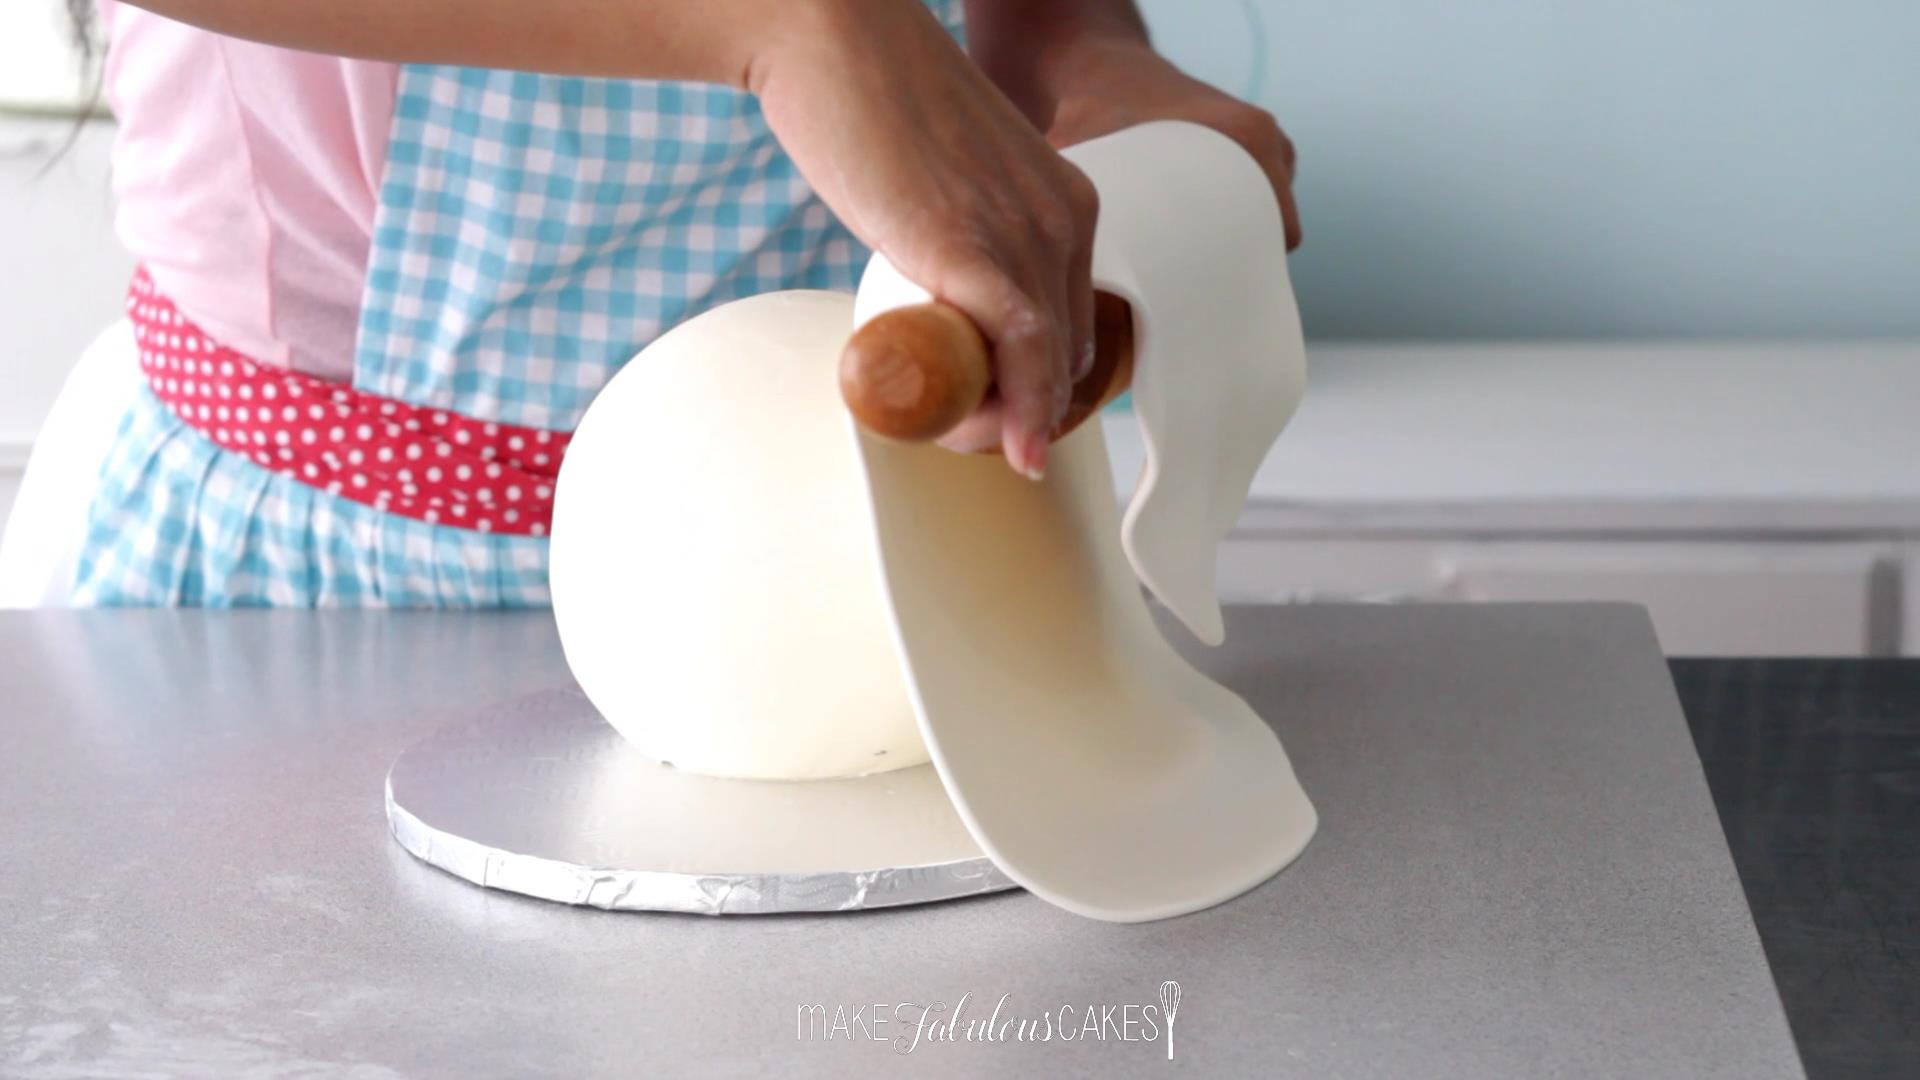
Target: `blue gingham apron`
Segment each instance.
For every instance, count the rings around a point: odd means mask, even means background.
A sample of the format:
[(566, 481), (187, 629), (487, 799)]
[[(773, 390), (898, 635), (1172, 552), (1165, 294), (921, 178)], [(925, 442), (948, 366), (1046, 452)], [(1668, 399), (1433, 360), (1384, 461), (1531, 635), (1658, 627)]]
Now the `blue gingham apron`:
[[(779, 147), (751, 95), (708, 85), (573, 78), (442, 66), (402, 67), (364, 294), (353, 379), (360, 390), (482, 418), (569, 431), (616, 369), (665, 329), (720, 302), (783, 288), (851, 289), (867, 253), (817, 198)], [(73, 592), (76, 605), (515, 607), (547, 604), (547, 546), (541, 538), (476, 533), (387, 514), (327, 494), (216, 448), (143, 390), (104, 467)], [(928, 0), (944, 23), (959, 33), (961, 0)]]

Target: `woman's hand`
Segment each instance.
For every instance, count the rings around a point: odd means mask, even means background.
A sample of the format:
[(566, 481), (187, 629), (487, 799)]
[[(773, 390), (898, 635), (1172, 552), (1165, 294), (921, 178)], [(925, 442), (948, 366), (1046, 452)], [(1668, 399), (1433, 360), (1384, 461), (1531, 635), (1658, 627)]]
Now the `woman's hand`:
[(969, 316), (985, 335), (994, 357), (996, 395), (941, 443), (962, 451), (1002, 446), (1012, 467), (1033, 478), (1044, 469), (1050, 430), (1066, 410), (1072, 385), (1093, 363), (1093, 299), (1089, 266), (1098, 199), (1092, 186), (973, 64), (921, 4), (899, 0), (810, 0), (787, 7), (813, 13), (804, 33), (789, 33), (754, 57), (746, 77), (777, 137), (821, 197), (861, 239), (887, 256), (906, 276)]
[(1142, 41), (1099, 37), (1059, 51), (1046, 61), (1048, 69), (1036, 75), (1050, 99), (1051, 117), (1046, 136), (1054, 145), (1064, 147), (1151, 120), (1185, 120), (1215, 129), (1238, 142), (1266, 172), (1280, 204), (1289, 251), (1301, 244), (1301, 226), (1291, 187), (1295, 171), (1295, 148), (1271, 114), (1185, 74)]

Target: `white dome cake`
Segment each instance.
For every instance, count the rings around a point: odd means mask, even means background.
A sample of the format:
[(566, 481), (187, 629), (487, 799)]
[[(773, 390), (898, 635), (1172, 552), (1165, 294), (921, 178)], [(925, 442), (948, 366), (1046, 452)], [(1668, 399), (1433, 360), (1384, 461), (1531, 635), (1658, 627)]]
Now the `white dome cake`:
[(834, 372), (854, 321), (851, 295), (792, 290), (733, 301), (686, 321), (650, 344), (600, 392), (577, 429), (557, 484), (551, 556), (552, 602), (566, 658), (583, 691), (610, 724), (643, 753), (687, 771), (722, 777), (794, 780), (853, 776), (921, 764), (928, 760), (894, 646), (855, 445)]

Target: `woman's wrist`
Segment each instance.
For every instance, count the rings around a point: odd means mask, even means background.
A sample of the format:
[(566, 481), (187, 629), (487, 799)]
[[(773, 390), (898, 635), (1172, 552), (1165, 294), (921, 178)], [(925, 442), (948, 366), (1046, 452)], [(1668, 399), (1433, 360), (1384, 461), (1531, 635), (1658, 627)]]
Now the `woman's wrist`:
[(1035, 121), (1044, 125), (1058, 101), (1072, 92), (1091, 68), (1151, 49), (1147, 30), (1131, 0), (1069, 0), (1038, 4), (1022, 0), (968, 0), (970, 50), (984, 71)]
[(896, 50), (910, 56), (926, 49), (930, 40), (957, 53), (958, 49), (921, 0), (779, 0), (779, 15), (771, 17), (749, 43), (749, 54), (741, 88), (759, 96), (781, 80), (781, 72), (805, 69), (808, 74), (844, 70), (851, 74), (887, 67), (886, 62), (904, 59)]
[(1072, 98), (1086, 86), (1100, 84), (1115, 69), (1140, 63), (1143, 57), (1159, 58), (1145, 38), (1106, 34), (1090, 34), (1048, 53), (1038, 67), (1037, 78), (1041, 90), (1053, 104)]

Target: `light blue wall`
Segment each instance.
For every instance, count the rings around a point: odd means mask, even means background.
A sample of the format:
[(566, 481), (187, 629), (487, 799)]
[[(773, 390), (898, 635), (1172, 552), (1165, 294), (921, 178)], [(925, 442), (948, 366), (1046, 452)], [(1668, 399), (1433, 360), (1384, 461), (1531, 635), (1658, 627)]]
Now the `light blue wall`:
[(1292, 264), (1308, 332), (1315, 337), (1920, 337), (1920, 0), (1465, 0), (1144, 0), (1160, 46), (1190, 70), (1273, 109), (1299, 146), (1306, 245)]

